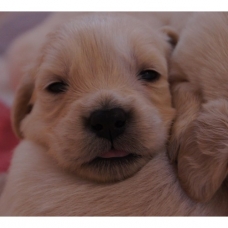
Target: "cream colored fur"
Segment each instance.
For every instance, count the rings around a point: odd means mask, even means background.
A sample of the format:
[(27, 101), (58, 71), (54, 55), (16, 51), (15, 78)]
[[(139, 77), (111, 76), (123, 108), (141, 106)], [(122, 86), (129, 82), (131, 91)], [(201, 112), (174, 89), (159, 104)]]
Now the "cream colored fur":
[[(10, 170), (5, 187), (0, 199), (0, 215), (133, 215), (228, 215), (227, 193), (226, 188), (221, 187), (211, 200), (206, 203), (196, 203), (189, 198), (182, 189), (176, 176), (175, 166), (170, 163), (166, 153), (165, 146), (171, 122), (174, 116), (167, 80), (168, 76), (168, 60), (171, 47), (165, 41), (166, 37), (161, 31), (161, 19), (153, 18), (153, 25), (148, 26), (141, 17), (143, 23), (128, 19), (124, 16), (116, 28), (114, 23), (106, 24), (106, 33), (102, 32), (102, 26), (98, 22), (99, 33), (92, 31), (86, 18), (78, 18), (75, 24), (68, 25), (55, 34), (48, 38), (44, 48), (40, 50), (39, 43), (35, 52), (42, 55), (36, 60), (31, 58), (32, 65), (23, 79), (18, 91), (14, 108), (13, 121), (16, 132), (23, 140), (15, 151)], [(138, 150), (140, 154), (146, 158), (146, 162), (141, 164), (139, 170), (130, 164), (123, 172), (131, 172), (131, 176), (119, 182), (111, 183), (107, 182), (111, 175), (102, 180), (102, 172), (90, 172), (90, 168), (84, 170), (80, 168), (80, 163), (73, 163), (75, 157), (83, 160), (93, 158), (94, 154), (89, 153), (89, 145), (93, 145), (95, 150), (104, 143), (95, 139), (91, 141), (91, 136), (81, 128), (79, 115), (85, 116), (106, 100), (111, 105), (116, 104), (121, 105), (126, 109), (132, 109), (136, 117), (134, 125), (124, 141), (120, 142), (126, 148), (133, 150), (144, 146), (150, 150)], [(60, 98), (47, 93), (45, 89), (52, 80), (56, 80), (56, 76), (61, 77), (68, 77), (72, 89)], [(144, 69), (151, 68), (151, 63), (161, 76), (156, 82), (142, 82), (136, 78), (141, 65)], [(105, 49), (94, 43), (94, 39), (90, 39), (91, 35), (102, 40), (103, 44), (107, 45)], [(173, 39), (176, 35), (166, 28), (162, 29)], [(84, 47), (88, 55), (76, 54), (80, 52), (80, 47)], [(113, 27), (123, 38), (122, 42), (113, 32)], [(73, 38), (80, 42), (82, 46), (75, 45)], [(99, 58), (107, 52), (111, 57)], [(83, 26), (78, 34), (79, 24)], [(133, 141), (127, 141), (128, 137), (132, 137)], [(133, 49), (135, 55), (129, 55)], [(170, 24), (167, 20), (164, 25)], [(150, 155), (148, 160), (146, 154)]]
[(75, 175), (64, 172), (57, 166), (51, 157), (47, 154), (45, 149), (35, 144), (28, 141), (23, 141), (16, 150), (8, 180), (5, 190), (0, 201), (0, 215), (47, 215), (51, 216), (56, 215), (66, 215), (109, 216), (134, 216), (171, 215), (182, 216), (190, 215), (194, 216), (217, 215), (227, 215), (228, 208), (227, 197), (227, 191), (223, 188), (209, 203), (195, 203), (187, 196), (180, 186), (173, 167), (170, 163), (165, 151), (161, 151), (136, 174), (132, 177), (120, 182), (113, 184), (99, 184), (81, 179)]
[[(9, 49), (6, 54), (8, 65), (8, 71), (10, 72), (10, 76), (12, 80), (12, 87), (16, 89), (21, 78), (28, 63), (32, 62), (39, 52), (42, 45), (45, 41), (47, 34), (59, 27), (68, 20), (72, 20), (84, 15), (90, 15), (95, 13), (85, 12), (72, 13), (52, 13), (46, 20), (36, 27), (23, 34), (15, 40)], [(178, 32), (183, 28), (188, 18), (192, 13), (186, 13), (157, 12), (132, 12), (126, 13), (111, 13), (117, 16), (120, 15), (129, 15), (139, 19), (147, 24), (149, 24), (152, 28), (156, 28), (164, 26), (169, 26), (173, 27), (175, 24), (175, 30)], [(23, 57), (18, 54), (19, 53), (23, 53)], [(100, 14), (105, 14), (104, 12)]]
[(169, 154), (172, 160), (178, 162), (178, 176), (184, 189), (194, 199), (198, 201), (209, 201), (216, 193), (221, 188), (225, 185), (228, 171), (228, 94), (227, 86), (228, 84), (228, 51), (228, 30), (226, 29), (228, 21), (228, 13), (196, 13), (187, 25), (180, 37), (180, 39), (173, 54), (171, 64), (171, 84), (174, 106), (177, 110), (177, 115), (175, 123), (172, 130), (172, 134), (170, 142)]

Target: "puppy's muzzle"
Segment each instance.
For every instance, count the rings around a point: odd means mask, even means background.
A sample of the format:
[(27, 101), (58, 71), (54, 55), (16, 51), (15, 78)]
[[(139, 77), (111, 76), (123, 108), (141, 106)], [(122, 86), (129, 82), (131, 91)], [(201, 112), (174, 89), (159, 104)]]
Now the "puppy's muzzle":
[(92, 131), (93, 132), (99, 137), (107, 139), (113, 142), (113, 140), (122, 134), (125, 130), (128, 118), (128, 114), (121, 108), (114, 108), (112, 109), (102, 109), (94, 111), (90, 116), (89, 121), (89, 126)]

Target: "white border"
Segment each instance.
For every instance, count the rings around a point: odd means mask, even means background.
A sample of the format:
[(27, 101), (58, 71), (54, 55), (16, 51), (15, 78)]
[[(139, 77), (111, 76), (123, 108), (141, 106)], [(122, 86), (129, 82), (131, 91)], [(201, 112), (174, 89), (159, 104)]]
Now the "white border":
[(210, 228), (214, 227), (225, 228), (227, 227), (227, 217), (218, 217), (220, 218), (212, 217), (22, 217), (9, 217), (5, 218), (0, 218), (1, 223), (1, 227), (13, 228), (18, 227), (29, 228), (34, 227), (51, 228), (49, 227), (60, 228), (66, 227), (69, 228), (76, 228), (74, 227), (83, 228), (123, 228), (129, 227), (132, 228), (164, 228), (184, 228), (192, 228), (205, 227)]
[(228, 10), (228, 3), (223, 0), (210, 1), (200, 0), (141, 0), (137, 1), (131, 0), (61, 0), (38, 0), (34, 1), (28, 0), (9, 0), (5, 1), (1, 1), (1, 11), (224, 11)]

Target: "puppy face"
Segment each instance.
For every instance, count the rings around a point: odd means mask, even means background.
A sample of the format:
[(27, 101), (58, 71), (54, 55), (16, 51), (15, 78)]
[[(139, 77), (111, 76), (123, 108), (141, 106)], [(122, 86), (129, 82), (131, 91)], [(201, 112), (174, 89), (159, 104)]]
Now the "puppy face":
[(15, 103), (13, 118), (15, 128), (18, 134), (25, 138), (43, 145), (61, 166), (83, 177), (103, 182), (121, 180), (132, 175), (145, 165), (151, 158), (165, 146), (170, 124), (174, 115), (174, 111), (171, 106), (169, 87), (167, 80), (167, 58), (170, 51), (170, 47), (163, 34), (130, 17), (94, 16), (71, 22), (50, 36), (42, 51), (42, 55), (28, 74), (18, 91), (17, 99)]

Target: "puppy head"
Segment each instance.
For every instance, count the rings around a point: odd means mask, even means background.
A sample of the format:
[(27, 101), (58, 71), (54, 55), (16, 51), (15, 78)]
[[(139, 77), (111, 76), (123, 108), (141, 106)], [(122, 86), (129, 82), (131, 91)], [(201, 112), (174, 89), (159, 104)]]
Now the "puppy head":
[(49, 37), (49, 41), (42, 50), (42, 55), (25, 77), (18, 91), (13, 112), (13, 121), (15, 130), (19, 136), (36, 142), (46, 147), (48, 151), (61, 166), (76, 173), (80, 176), (99, 181), (115, 181), (124, 179), (132, 175), (145, 165), (155, 154), (164, 148), (171, 122), (174, 116), (167, 78), (167, 60), (171, 48), (160, 31), (154, 31), (149, 27), (130, 17), (92, 16), (68, 24)]

